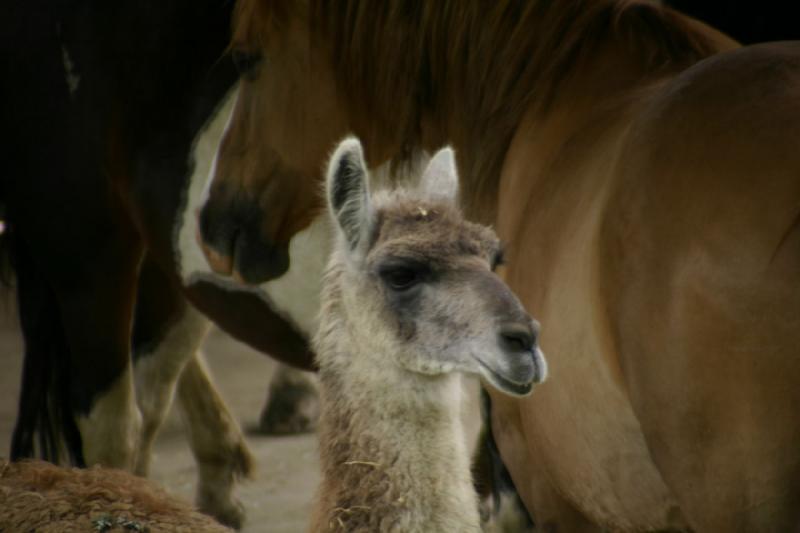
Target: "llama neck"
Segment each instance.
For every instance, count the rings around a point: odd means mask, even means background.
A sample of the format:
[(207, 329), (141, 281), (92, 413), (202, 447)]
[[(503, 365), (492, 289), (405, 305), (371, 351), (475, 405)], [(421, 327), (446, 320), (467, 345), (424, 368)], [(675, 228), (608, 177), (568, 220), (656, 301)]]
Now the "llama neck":
[(353, 375), (346, 367), (321, 363), (320, 378), (323, 409), (320, 422), (321, 455), (323, 479), (316, 519), (317, 530), (376, 531), (480, 531), (476, 497), (472, 483), (468, 453), (463, 441), (460, 417), (460, 376), (422, 377), (389, 365)]

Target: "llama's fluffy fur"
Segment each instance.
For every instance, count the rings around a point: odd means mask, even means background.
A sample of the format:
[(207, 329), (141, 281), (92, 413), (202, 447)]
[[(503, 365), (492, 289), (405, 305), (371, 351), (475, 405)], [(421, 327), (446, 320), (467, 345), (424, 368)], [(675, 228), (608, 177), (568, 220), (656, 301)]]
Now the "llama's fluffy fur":
[[(365, 352), (380, 354), (388, 341), (380, 337), (381, 327), (363, 327), (375, 333), (376, 339), (352, 338), (353, 324), (367, 325), (380, 318), (381, 313), (365, 299), (346, 307), (343, 287), (354, 285), (346, 250), (341, 246), (334, 252), (323, 286), (321, 322), (315, 341), (319, 361), (322, 407), (319, 432), (323, 477), (310, 531), (384, 532), (427, 531), (479, 531), (478, 503), (470, 475), (469, 455), (463, 440), (460, 416), (461, 374), (430, 377), (401, 370), (393, 363), (380, 363), (381, 357), (368, 357)], [(403, 193), (386, 196), (387, 209), (380, 212), (380, 217), (388, 227), (394, 214), (419, 212), (419, 202), (406, 203)], [(443, 217), (452, 216), (461, 230), (478, 228), (462, 221), (448, 204), (425, 204), (429, 211)], [(404, 228), (412, 241), (420, 233)], [(450, 238), (440, 241), (449, 245), (458, 239)]]
[[(145, 531), (150, 532), (220, 533), (232, 531), (197, 511), (188, 504), (169, 495), (154, 483), (120, 470), (95, 467), (88, 469), (62, 468), (39, 460), (29, 460), (13, 463), (0, 458), (0, 532), (13, 532), (61, 533), (103, 531)], [(105, 528), (98, 526), (103, 522), (110, 524)]]
[[(425, 186), (415, 190), (403, 188), (369, 194), (368, 176), (360, 144), (354, 139), (345, 139), (331, 158), (326, 183), (328, 210), (339, 232), (323, 282), (319, 327), (314, 338), (321, 392), (319, 435), (322, 475), (311, 531), (346, 531), (348, 533), (398, 532), (480, 532), (478, 497), (471, 479), (469, 453), (462, 434), (462, 379), (466, 375), (482, 375), (490, 368), (493, 378), (503, 373), (508, 379), (497, 378), (500, 389), (511, 394), (529, 391), (537, 374), (541, 380), (546, 367), (531, 349), (517, 350), (516, 345), (535, 340), (532, 320), (507, 286), (490, 269), (497, 261), (501, 243), (490, 229), (464, 220), (455, 203), (453, 162), (427, 169), (420, 180)], [(514, 343), (513, 350), (499, 340), (508, 340), (500, 324), (525, 327), (530, 336)], [(439, 189), (427, 178), (451, 177), (451, 186)], [(528, 389), (511, 386), (510, 383), (529, 383)]]

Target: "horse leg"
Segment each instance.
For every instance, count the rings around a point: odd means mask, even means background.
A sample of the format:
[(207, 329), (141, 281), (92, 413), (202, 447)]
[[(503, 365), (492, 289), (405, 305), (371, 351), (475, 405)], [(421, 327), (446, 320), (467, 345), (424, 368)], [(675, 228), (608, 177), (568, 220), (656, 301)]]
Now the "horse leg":
[(244, 517), (243, 507), (232, 494), (237, 478), (251, 476), (254, 468), (254, 459), (246, 444), (239, 425), (229, 411), (215, 388), (201, 354), (197, 352), (187, 363), (180, 378), (178, 389), (178, 397), (187, 429), (190, 442), (198, 467), (198, 484), (196, 502), (199, 508), (224, 523), (237, 528), (241, 527)]
[[(57, 462), (64, 443), (73, 461), (79, 465), (100, 464), (128, 469), (132, 468), (140, 417), (134, 402), (129, 349), (130, 321), (138, 260), (136, 243), (131, 243), (123, 250), (106, 249), (107, 253), (94, 255), (98, 272), (85, 272), (85, 266), (70, 261), (84, 257), (79, 253), (42, 262), (52, 252), (44, 239), (27, 239), (20, 235), (14, 239), (14, 261), (19, 283), (18, 294), (21, 324), (26, 343), (25, 367), (19, 415), (12, 445), (12, 457), (33, 456), (33, 436), (39, 432), (40, 452), (46, 459)], [(46, 271), (56, 264), (62, 270)], [(126, 242), (121, 238), (113, 242)]]
[(154, 262), (146, 259), (141, 270), (133, 338), (137, 401), (143, 416), (143, 424), (135, 473), (148, 475), (154, 440), (168, 412), (180, 379), (182, 393), (178, 396), (186, 416), (189, 438), (199, 469), (198, 500), (200, 509), (226, 524), (239, 527), (244, 515), (241, 507), (232, 496), (233, 484), (236, 477), (250, 474), (252, 460), (240, 430), (216, 390), (204, 366), (195, 359), (209, 328), (209, 321), (186, 301), (180, 287)]
[[(4, 167), (2, 186), (9, 221), (20, 247), (24, 245), (27, 265), (16, 264), (14, 269), (34, 268), (37, 283), (42, 283), (48, 299), (47, 316), (28, 316), (27, 332), (35, 332), (37, 319), (53, 321), (47, 329), (59, 337), (57, 350), (45, 356), (52, 365), (43, 369), (26, 361), (26, 377), (46, 397), (47, 389), (60, 388), (64, 395), (37, 399), (42, 425), (62, 423), (54, 432), (70, 431), (69, 439), (80, 454), (72, 454), (82, 463), (132, 468), (139, 416), (134, 400), (130, 356), (130, 329), (142, 245), (116, 183), (109, 182), (110, 169), (92, 156), (102, 135), (96, 124), (80, 115), (83, 106), (72, 100), (64, 84), (62, 60), (50, 10), (25, 10), (17, 23), (31, 59), (12, 64), (12, 69), (19, 67), (19, 82), (3, 88), (4, 100), (23, 103), (3, 110), (11, 135), (2, 137)], [(47, 418), (54, 409), (65, 412), (61, 421)], [(28, 437), (22, 432), (17, 443), (23, 448)], [(36, 377), (33, 370), (44, 370)]]
[(56, 292), (60, 306), (62, 323), (70, 355), (71, 373), (70, 377), (72, 410), (82, 439), (83, 455), (87, 465), (99, 464), (130, 470), (134, 467), (135, 452), (141, 417), (135, 402), (132, 367), (130, 356), (130, 335), (136, 278), (135, 264), (118, 264), (116, 273), (112, 265), (108, 265), (80, 286)]
[[(251, 291), (228, 290), (202, 278), (190, 283), (185, 289), (190, 302), (212, 319), (223, 330), (261, 352), (269, 354), (277, 361), (308, 370), (314, 369), (313, 355), (308, 342), (309, 328), (302, 328), (274, 310), (261, 296)], [(293, 429), (311, 428), (317, 408), (317, 396), (316, 387), (310, 374), (303, 374), (286, 369), (277, 371), (269, 391), (268, 404), (262, 415), (262, 431), (269, 433), (284, 433)], [(294, 301), (307, 301), (308, 296), (300, 296)], [(237, 309), (235, 314), (230, 313), (230, 309)]]
[(260, 416), (259, 431), (265, 434), (291, 434), (311, 432), (315, 430), (319, 415), (319, 395), (316, 375), (310, 372), (294, 368), (280, 363), (272, 377), (268, 390), (266, 403)]
[(189, 306), (181, 317), (172, 327), (155, 351), (136, 366), (137, 398), (143, 413), (144, 421), (136, 472), (146, 476), (152, 454), (152, 448), (157, 432), (166, 416), (178, 383), (178, 396), (190, 443), (198, 468), (197, 504), (201, 511), (214, 517), (222, 523), (238, 529), (242, 526), (245, 515), (243, 507), (233, 495), (236, 480), (241, 477), (249, 477), (252, 473), (254, 461), (237, 422), (216, 390), (198, 350), (210, 324), (206, 318)]
[(208, 330), (209, 321), (189, 306), (172, 280), (153, 262), (147, 258), (141, 268), (133, 336), (133, 351), (136, 397), (142, 416), (142, 424), (135, 472), (142, 476), (148, 476), (154, 441), (172, 403), (177, 382), (186, 363), (199, 348)]

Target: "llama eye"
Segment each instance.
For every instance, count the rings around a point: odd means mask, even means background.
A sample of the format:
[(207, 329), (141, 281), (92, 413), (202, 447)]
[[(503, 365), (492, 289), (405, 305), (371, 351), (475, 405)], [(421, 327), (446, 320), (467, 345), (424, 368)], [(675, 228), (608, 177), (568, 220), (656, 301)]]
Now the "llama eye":
[(254, 80), (257, 76), (256, 67), (261, 63), (262, 57), (261, 52), (252, 52), (241, 50), (234, 50), (231, 55), (235, 67), (240, 76), (250, 81)]
[(382, 271), (381, 275), (386, 284), (392, 289), (398, 291), (404, 291), (409, 289), (417, 283), (420, 279), (418, 272), (412, 269), (404, 267), (396, 267)]

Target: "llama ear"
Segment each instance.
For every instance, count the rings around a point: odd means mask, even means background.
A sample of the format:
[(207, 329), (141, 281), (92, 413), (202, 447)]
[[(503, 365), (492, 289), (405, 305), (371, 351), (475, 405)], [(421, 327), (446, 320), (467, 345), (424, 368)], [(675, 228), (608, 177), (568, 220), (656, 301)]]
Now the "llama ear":
[(426, 196), (456, 204), (458, 195), (458, 175), (456, 170), (454, 154), (453, 150), (448, 147), (440, 150), (432, 157), (423, 173), (420, 183), (421, 192)]
[(370, 209), (368, 181), (368, 175), (360, 142), (354, 138), (347, 138), (339, 144), (329, 163), (326, 179), (326, 194), (328, 202), (329, 211), (351, 249), (355, 249), (363, 235), (367, 234), (370, 215)]

